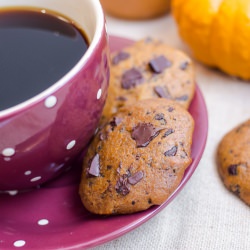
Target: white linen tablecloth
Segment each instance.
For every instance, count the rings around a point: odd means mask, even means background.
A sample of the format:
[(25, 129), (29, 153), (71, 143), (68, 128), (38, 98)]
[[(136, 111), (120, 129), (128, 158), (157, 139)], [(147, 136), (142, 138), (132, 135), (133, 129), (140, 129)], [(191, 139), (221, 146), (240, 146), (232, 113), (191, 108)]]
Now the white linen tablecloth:
[[(130, 249), (136, 250), (137, 249), (250, 249), (250, 211), (249, 207), (227, 190), (223, 185), (218, 175), (215, 156), (218, 144), (224, 134), (240, 123), (250, 118), (250, 82), (244, 82), (228, 76), (218, 71), (212, 70), (195, 61), (196, 73), (197, 82), (204, 96), (207, 106), (209, 118), (209, 127), (207, 143), (203, 156), (197, 169), (187, 184), (177, 197), (162, 211), (143, 225), (117, 239), (95, 248), (95, 250)], [(143, 21), (127, 21), (107, 16), (107, 25), (109, 34), (116, 35), (133, 39), (139, 39), (149, 36), (164, 40), (165, 42), (174, 47), (182, 50), (192, 57), (193, 56), (179, 36), (176, 25), (171, 15), (167, 15), (156, 19)]]

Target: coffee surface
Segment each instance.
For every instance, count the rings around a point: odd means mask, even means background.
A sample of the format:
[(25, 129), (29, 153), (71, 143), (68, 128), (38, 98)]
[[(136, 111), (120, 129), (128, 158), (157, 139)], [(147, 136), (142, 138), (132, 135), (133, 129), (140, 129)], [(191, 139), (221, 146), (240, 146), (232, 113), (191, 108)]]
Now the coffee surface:
[(51, 13), (32, 10), (9, 9), (0, 12), (0, 110), (6, 109), (22, 102), (38, 94), (52, 85), (67, 73), (79, 60), (88, 48), (88, 43), (83, 31), (79, 29), (68, 20)]

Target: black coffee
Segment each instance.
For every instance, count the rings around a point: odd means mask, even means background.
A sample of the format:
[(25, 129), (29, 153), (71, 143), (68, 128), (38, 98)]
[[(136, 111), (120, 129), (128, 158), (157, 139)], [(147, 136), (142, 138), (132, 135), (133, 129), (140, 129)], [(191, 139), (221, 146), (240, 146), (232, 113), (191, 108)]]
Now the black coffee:
[(87, 49), (88, 43), (83, 31), (79, 29), (68, 20), (49, 12), (43, 13), (37, 10), (7, 9), (0, 12), (0, 111), (22, 102), (34, 96), (52, 85), (68, 72), (79, 60), (83, 55)]

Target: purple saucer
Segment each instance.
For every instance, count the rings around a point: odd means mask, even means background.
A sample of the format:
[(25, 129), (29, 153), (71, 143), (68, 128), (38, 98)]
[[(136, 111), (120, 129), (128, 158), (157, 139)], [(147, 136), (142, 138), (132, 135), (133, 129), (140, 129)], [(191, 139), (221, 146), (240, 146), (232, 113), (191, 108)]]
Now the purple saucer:
[[(145, 211), (129, 215), (111, 216), (101, 216), (93, 215), (86, 211), (81, 203), (78, 193), (78, 187), (80, 176), (81, 166), (75, 166), (56, 179), (34, 190), (20, 193), (13, 192), (9, 194), (5, 193), (0, 194), (0, 249), (75, 249), (93, 247), (114, 239), (134, 229), (154, 216), (171, 202), (181, 190), (192, 175), (198, 165), (204, 150), (206, 142), (208, 129), (208, 119), (206, 106), (201, 91), (197, 85), (194, 98), (189, 110), (195, 121), (195, 126), (192, 149), (192, 155), (193, 161), (186, 171), (183, 179), (179, 186), (171, 196), (160, 206), (154, 206)], [(111, 51), (120, 49), (134, 42), (127, 39), (111, 36), (110, 41)]]

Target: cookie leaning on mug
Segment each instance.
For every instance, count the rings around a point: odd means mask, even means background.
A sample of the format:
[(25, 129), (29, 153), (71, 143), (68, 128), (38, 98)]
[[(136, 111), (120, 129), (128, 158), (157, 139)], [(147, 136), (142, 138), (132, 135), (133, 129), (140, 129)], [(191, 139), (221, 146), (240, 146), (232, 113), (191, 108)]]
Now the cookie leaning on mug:
[(218, 170), (223, 182), (227, 189), (228, 189), (235, 194), (247, 204), (250, 205), (250, 138), (250, 120), (246, 121), (230, 131), (224, 136), (219, 145), (218, 150)]
[(136, 42), (130, 46), (125, 48), (121, 51), (115, 52), (111, 55), (110, 83), (107, 101), (106, 102), (103, 113), (103, 117), (109, 117), (121, 107), (133, 101), (154, 98), (164, 98), (174, 100), (187, 109), (189, 106), (193, 98), (195, 90), (195, 80), (193, 64), (189, 57), (180, 51), (170, 47), (161, 41), (149, 38), (147, 38)]
[(93, 213), (100, 214), (120, 214), (131, 213), (147, 209), (153, 205), (160, 205), (170, 196), (180, 183), (183, 177), (185, 171), (191, 162), (191, 148), (194, 125), (193, 119), (189, 113), (182, 107), (173, 101), (165, 99), (149, 99), (132, 103), (121, 108), (97, 133), (89, 148), (84, 160), (81, 182), (79, 192), (83, 203), (86, 209)]

